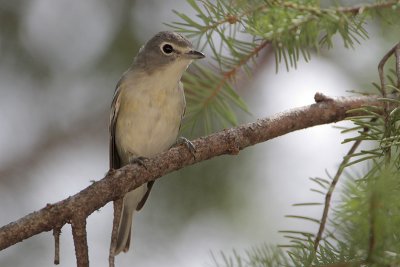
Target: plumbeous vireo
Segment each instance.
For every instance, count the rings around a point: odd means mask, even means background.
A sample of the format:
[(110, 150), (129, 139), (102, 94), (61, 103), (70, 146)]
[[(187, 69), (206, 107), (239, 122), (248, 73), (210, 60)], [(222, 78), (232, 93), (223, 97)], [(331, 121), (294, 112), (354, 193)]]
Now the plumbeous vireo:
[[(111, 107), (110, 122), (110, 169), (117, 169), (141, 157), (150, 157), (167, 150), (176, 143), (185, 107), (185, 98), (182, 84), (180, 80), (183, 73), (194, 59), (204, 58), (204, 54), (193, 49), (191, 42), (181, 35), (174, 32), (165, 31), (157, 34), (152, 38), (140, 49), (131, 66), (123, 75), (116, 87)], [(128, 251), (130, 243), (133, 213), (142, 208), (148, 196), (154, 182), (149, 182), (125, 194), (123, 201), (123, 207), (119, 224), (115, 254)]]

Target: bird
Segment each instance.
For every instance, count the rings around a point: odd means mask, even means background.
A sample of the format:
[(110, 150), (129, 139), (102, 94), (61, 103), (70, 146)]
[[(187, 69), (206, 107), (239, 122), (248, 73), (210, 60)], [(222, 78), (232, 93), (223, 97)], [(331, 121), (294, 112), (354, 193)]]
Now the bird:
[[(181, 77), (193, 60), (204, 58), (204, 54), (194, 49), (192, 43), (181, 34), (170, 31), (163, 31), (156, 34), (142, 46), (130, 67), (122, 76), (116, 86), (111, 106), (109, 129), (110, 136), (109, 149), (110, 169), (116, 169), (145, 158), (150, 158), (169, 149), (177, 142), (182, 119), (185, 111), (186, 105), (183, 86), (181, 81)], [(117, 240), (114, 255), (129, 251), (133, 217), (135, 212), (141, 210), (148, 197), (154, 182), (150, 181), (127, 193), (123, 198), (122, 210), (117, 233)]]

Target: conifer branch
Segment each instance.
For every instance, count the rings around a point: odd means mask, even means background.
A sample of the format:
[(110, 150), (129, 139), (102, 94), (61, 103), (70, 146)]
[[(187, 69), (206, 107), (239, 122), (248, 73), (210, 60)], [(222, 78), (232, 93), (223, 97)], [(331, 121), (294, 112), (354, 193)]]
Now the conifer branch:
[(351, 262), (346, 262), (336, 263), (324, 265), (313, 266), (316, 267), (358, 267), (365, 266), (365, 262), (360, 261), (354, 262), (355, 261)]
[(224, 85), (235, 77), (239, 69), (248, 63), (253, 57), (257, 56), (260, 51), (265, 48), (266, 48), (269, 43), (268, 41), (265, 41), (254, 47), (252, 51), (243, 58), (235, 65), (229, 70), (223, 73), (221, 80), (219, 82), (212, 91), (212, 93), (206, 98), (205, 99), (203, 103), (203, 108), (207, 108), (207, 106), (218, 94), (224, 86)]
[[(190, 124), (192, 129), (196, 128), (196, 124), (202, 121), (207, 133), (213, 125), (226, 127), (226, 123), (236, 125), (236, 115), (231, 107), (235, 106), (246, 112), (247, 107), (234, 90), (231, 83), (237, 75), (239, 68), (248, 71), (251, 66), (247, 63), (256, 56), (260, 50), (266, 47), (271, 47), (275, 54), (276, 68), (283, 61), (287, 69), (296, 66), (302, 56), (306, 61), (311, 60), (311, 52), (320, 49), (325, 46), (329, 48), (333, 46), (333, 39), (335, 35), (339, 35), (343, 41), (345, 47), (351, 47), (362, 39), (368, 38), (368, 31), (364, 27), (366, 21), (381, 11), (391, 14), (395, 14), (398, 7), (399, 1), (393, 0), (361, 4), (354, 6), (343, 6), (333, 5), (324, 7), (317, 1), (279, 1), (273, 0), (250, 2), (233, 2), (225, 0), (216, 1), (204, 0), (199, 1), (187, 0), (192, 7), (200, 21), (192, 19), (185, 14), (175, 11), (180, 20), (168, 25), (176, 31), (181, 32), (197, 40), (200, 47), (208, 46), (212, 53), (217, 72), (209, 71), (203, 71), (200, 66), (197, 73), (189, 78), (191, 85), (190, 89), (194, 106), (187, 111), (191, 118)], [(199, 88), (211, 88), (199, 93)], [(214, 118), (210, 118), (210, 112), (215, 114)], [(219, 38), (214, 38), (215, 33)]]
[[(34, 235), (57, 228), (64, 224), (73, 222), (79, 240), (87, 240), (82, 235), (84, 228), (84, 219), (109, 202), (120, 198), (130, 191), (147, 182), (155, 180), (166, 174), (190, 165), (222, 155), (235, 155), (245, 148), (289, 133), (298, 130), (318, 125), (340, 121), (346, 119), (348, 111), (368, 105), (382, 107), (383, 103), (376, 96), (342, 97), (333, 99), (324, 97), (320, 94), (316, 94), (317, 103), (307, 106), (293, 109), (268, 118), (260, 119), (255, 122), (228, 129), (192, 141), (196, 148), (195, 159), (184, 145), (178, 146), (145, 161), (146, 168), (133, 164), (128, 165), (118, 170), (110, 170), (104, 178), (94, 183), (75, 195), (54, 204), (49, 204), (41, 210), (29, 214), (18, 220), (0, 228), (0, 250), (7, 248)], [(82, 257), (82, 262), (86, 261), (86, 251)]]
[(375, 9), (373, 10), (381, 9), (392, 8), (393, 5), (399, 4), (399, 1), (397, 0), (393, 0), (389, 1), (384, 1), (375, 3), (359, 5), (350, 7), (340, 7), (336, 8), (337, 12), (347, 13), (351, 13), (355, 15), (358, 14), (360, 14), (367, 10), (372, 9), (370, 10)]
[(369, 4), (365, 4), (353, 6), (346, 7), (342, 6), (330, 8), (321, 8), (313, 6), (308, 6), (286, 1), (281, 2), (280, 5), (300, 11), (304, 11), (311, 12), (317, 14), (331, 12), (346, 13), (350, 13), (354, 15), (360, 14), (365, 11), (371, 9), (376, 9), (374, 10), (381, 9), (390, 8), (394, 5), (400, 2), (397, 0), (393, 0), (389, 1), (385, 1)]
[[(322, 217), (321, 218), (319, 226), (319, 229), (314, 241), (314, 253), (316, 253), (320, 242), (322, 239), (323, 234), (327, 221), (330, 208), (331, 199), (336, 186), (338, 182), (340, 177), (349, 161), (351, 157), (355, 152), (359, 145), (361, 144), (362, 140), (356, 140), (344, 158), (339, 167), (331, 183), (325, 196), (325, 200)], [(364, 128), (364, 132), (368, 132), (368, 128)]]

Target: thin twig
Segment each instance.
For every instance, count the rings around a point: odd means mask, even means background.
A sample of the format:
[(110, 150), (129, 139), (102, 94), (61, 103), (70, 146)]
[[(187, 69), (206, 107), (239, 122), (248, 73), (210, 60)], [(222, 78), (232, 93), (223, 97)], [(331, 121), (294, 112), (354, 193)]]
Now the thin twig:
[[(383, 98), (387, 98), (388, 93), (387, 92), (385, 78), (384, 67), (387, 62), (387, 61), (391, 56), (399, 53), (399, 47), (400, 43), (398, 43), (384, 55), (378, 65), (378, 72), (380, 80), (381, 91), (382, 95)], [(388, 101), (384, 101), (384, 119), (385, 127), (384, 138), (385, 138), (389, 137), (391, 132), (389, 112), (389, 107), (390, 103)], [(383, 148), (386, 157), (386, 161), (387, 165), (390, 161), (391, 155), (391, 146), (386, 146), (387, 147)], [(398, 68), (397, 66), (400, 64), (396, 61), (396, 69)], [(399, 81), (398, 79), (398, 83), (400, 83)]]
[(314, 267), (357, 267), (366, 266), (364, 261), (351, 261), (351, 262), (347, 262), (335, 263), (323, 265), (313, 266)]
[(60, 262), (60, 241), (61, 227), (56, 227), (53, 229), (53, 233), (55, 245), (54, 263), (56, 265), (58, 265)]
[(114, 215), (112, 231), (111, 238), (109, 256), (109, 267), (114, 267), (115, 265), (114, 261), (115, 259), (115, 252), (117, 241), (117, 233), (121, 216), (123, 201), (122, 197), (118, 199), (113, 202), (114, 211)]
[(359, 14), (368, 9), (386, 8), (390, 8), (394, 5), (398, 4), (398, 0), (391, 0), (393, 1), (380, 2), (369, 4), (360, 5), (351, 7), (340, 7), (335, 10), (338, 12), (358, 14)]
[(381, 60), (378, 65), (378, 71), (380, 82), (381, 88), (381, 92), (383, 97), (386, 97), (387, 92), (386, 91), (386, 85), (384, 71), (384, 66), (389, 58), (393, 55), (396, 49), (397, 45), (396, 45), (385, 54)]
[[(240, 22), (243, 18), (244, 17), (249, 15), (255, 12), (263, 11), (268, 8), (268, 4), (261, 4), (263, 5), (256, 6), (244, 11), (244, 12), (236, 14), (226, 14), (223, 19), (217, 21), (213, 21), (213, 22), (205, 26), (200, 32), (202, 34), (210, 30), (214, 30), (220, 26), (227, 23), (232, 24)], [(207, 2), (203, 1), (203, 6), (208, 9), (209, 9), (208, 4)]]
[[(346, 155), (343, 159), (330, 185), (325, 197), (325, 202), (323, 212), (320, 223), (318, 232), (314, 241), (314, 252), (316, 253), (317, 250), (321, 240), (322, 240), (322, 236), (326, 225), (327, 220), (330, 207), (330, 204), (331, 200), (334, 190), (345, 167), (351, 158), (352, 154), (353, 154), (360, 144), (362, 140), (356, 140)], [(369, 130), (368, 128), (364, 128), (363, 132), (365, 133)]]
[(254, 47), (254, 49), (248, 54), (244, 57), (235, 65), (229, 70), (223, 73), (223, 75), (220, 81), (215, 87), (212, 91), (212, 93), (203, 101), (203, 105), (201, 106), (205, 107), (210, 103), (213, 98), (215, 98), (222, 89), (226, 83), (234, 77), (237, 73), (239, 69), (255, 56), (263, 49), (267, 47), (267, 45), (271, 43), (269, 41), (265, 41)]
[(321, 8), (317, 6), (313, 5), (303, 5), (287, 1), (283, 1), (279, 3), (279, 5), (300, 11), (304, 11), (309, 12), (316, 14), (325, 13), (331, 13), (334, 11), (341, 13), (344, 13), (359, 14), (368, 9), (389, 8), (398, 3), (399, 2), (395, 0), (391, 0), (393, 1), (382, 2), (370, 4), (366, 4), (354, 6), (347, 7), (329, 8)]
[(397, 85), (397, 88), (400, 89), (400, 41), (396, 46), (395, 50), (396, 66)]
[(74, 242), (75, 252), (77, 263), (77, 267), (88, 267), (89, 265), (88, 246), (87, 241), (86, 224), (86, 220), (84, 216), (82, 219), (80, 215), (78, 218), (78, 216), (73, 219), (71, 224), (72, 228), (72, 233)]

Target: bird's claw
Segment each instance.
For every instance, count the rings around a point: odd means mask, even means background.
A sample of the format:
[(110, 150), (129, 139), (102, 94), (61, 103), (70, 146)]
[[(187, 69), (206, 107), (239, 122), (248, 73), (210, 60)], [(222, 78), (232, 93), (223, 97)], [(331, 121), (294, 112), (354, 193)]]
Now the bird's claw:
[(147, 170), (147, 168), (144, 161), (148, 159), (145, 157), (140, 156), (138, 157), (137, 157), (130, 159), (130, 163), (133, 164), (137, 164), (143, 167)]
[(194, 158), (195, 156), (196, 150), (194, 145), (191, 141), (186, 138), (182, 136), (178, 137), (176, 144), (178, 145), (183, 144), (184, 144), (192, 155)]

